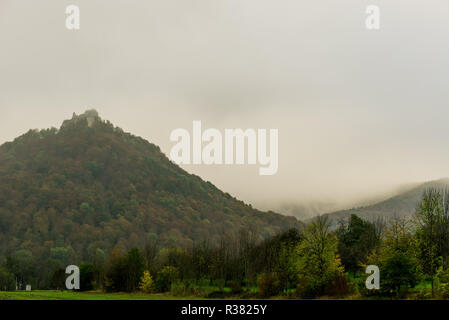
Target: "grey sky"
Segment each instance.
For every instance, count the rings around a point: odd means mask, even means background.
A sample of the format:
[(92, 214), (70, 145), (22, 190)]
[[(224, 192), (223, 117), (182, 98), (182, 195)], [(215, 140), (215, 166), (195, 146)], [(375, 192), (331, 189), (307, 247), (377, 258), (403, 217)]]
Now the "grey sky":
[[(259, 207), (276, 209), (281, 202), (333, 201), (344, 203), (381, 192), (387, 192), (399, 184), (449, 176), (449, 89), (449, 2), (445, 0), (363, 0), (215, 0), (93, 0), (89, 1), (39, 0), (0, 0), (0, 143), (11, 140), (31, 128), (57, 127), (74, 112), (80, 113), (89, 108), (96, 108), (103, 118), (158, 145), (168, 154), (172, 144), (169, 140), (170, 131), (181, 126), (191, 131), (192, 120), (201, 120), (204, 128), (279, 128), (279, 170), (276, 176), (258, 176), (258, 166), (184, 166), (187, 170), (211, 181), (219, 187)], [(65, 27), (65, 6), (76, 3), (81, 8), (81, 31), (68, 31)], [(381, 10), (381, 31), (369, 31), (364, 28), (365, 10), (369, 4), (379, 5)]]

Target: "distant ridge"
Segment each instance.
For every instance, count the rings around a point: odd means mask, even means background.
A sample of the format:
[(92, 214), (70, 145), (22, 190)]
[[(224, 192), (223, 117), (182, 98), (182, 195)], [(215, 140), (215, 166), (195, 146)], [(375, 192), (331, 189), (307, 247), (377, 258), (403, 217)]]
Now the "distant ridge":
[[(411, 217), (414, 213), (417, 206), (420, 202), (423, 192), (429, 188), (435, 188), (440, 189), (449, 188), (449, 178), (443, 178), (441, 179), (427, 182), (419, 184), (413, 187), (408, 187), (404, 192), (385, 200), (372, 205), (342, 210), (324, 214), (322, 215), (328, 217), (332, 227), (336, 227), (340, 221), (347, 221), (351, 214), (355, 214), (361, 218), (372, 221), (378, 218), (384, 218), (388, 219), (397, 217), (398, 218)], [(316, 218), (312, 218), (305, 221), (308, 222), (312, 221)]]

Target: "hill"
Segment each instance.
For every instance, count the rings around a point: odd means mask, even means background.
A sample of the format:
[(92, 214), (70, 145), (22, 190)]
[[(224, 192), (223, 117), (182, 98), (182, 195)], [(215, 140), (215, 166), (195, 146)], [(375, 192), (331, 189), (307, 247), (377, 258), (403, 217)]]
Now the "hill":
[[(364, 219), (372, 221), (378, 218), (383, 218), (387, 219), (409, 217), (413, 215), (417, 206), (420, 201), (424, 191), (429, 188), (445, 189), (449, 187), (449, 178), (437, 180), (407, 187), (406, 190), (397, 195), (372, 205), (355, 208), (323, 214), (328, 217), (333, 227), (336, 227), (340, 221), (347, 221), (352, 213)], [(307, 221), (311, 221), (314, 219), (310, 219)]]
[(295, 218), (283, 216), (272, 212), (261, 212), (221, 191), (212, 184), (186, 172), (167, 158), (157, 146), (124, 131), (101, 119), (94, 109), (65, 121), (59, 129), (32, 130), (10, 142), (0, 145), (0, 258), (17, 251), (39, 257), (47, 257), (53, 254), (60, 254), (70, 257), (70, 261), (90, 260), (100, 252), (104, 255), (113, 248), (127, 250), (133, 246), (141, 246), (147, 241), (156, 239), (164, 246), (189, 246), (195, 241), (218, 241), (223, 234), (235, 232), (244, 227), (256, 229), (262, 237), (267, 237), (287, 228), (302, 226)]

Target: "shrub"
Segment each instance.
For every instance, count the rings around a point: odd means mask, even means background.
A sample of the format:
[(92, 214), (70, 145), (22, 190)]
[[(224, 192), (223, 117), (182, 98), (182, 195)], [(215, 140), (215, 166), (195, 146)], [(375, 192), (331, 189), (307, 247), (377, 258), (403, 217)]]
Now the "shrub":
[(311, 277), (298, 277), (298, 283), (296, 289), (296, 296), (305, 299), (312, 299), (322, 295), (335, 296), (340, 297), (357, 291), (356, 284), (349, 281), (346, 274), (339, 273), (335, 272), (336, 273), (330, 274), (330, 273), (321, 278)]
[(449, 283), (449, 269), (444, 270), (442, 267), (440, 267), (437, 272), (437, 277), (439, 282), (442, 283)]
[(205, 296), (208, 299), (222, 299), (226, 298), (229, 294), (228, 294), (223, 291), (213, 291), (209, 293)]
[(282, 292), (282, 288), (281, 283), (279, 277), (276, 273), (263, 273), (258, 280), (259, 297), (266, 298), (280, 294)]
[(205, 287), (209, 286), (210, 284), (210, 279), (204, 278), (202, 278), (198, 280), (198, 286), (202, 288)]
[(222, 292), (224, 291), (225, 284), (225, 280), (223, 279), (218, 279), (214, 281), (214, 285), (217, 286), (219, 291)]
[(436, 280), (435, 283), (437, 288), (437, 292), (438, 296), (442, 299), (449, 299), (449, 269), (444, 270), (443, 267), (440, 267), (437, 272), (436, 276)]
[(417, 294), (417, 299), (422, 300), (426, 300), (431, 298), (431, 290), (424, 288), (423, 288), (419, 290)]
[(240, 282), (234, 281), (229, 281), (228, 284), (229, 288), (230, 287), (232, 295), (233, 294), (240, 294), (242, 291), (242, 287)]
[(171, 295), (176, 296), (185, 296), (187, 292), (187, 286), (183, 282), (177, 281), (173, 283), (172, 282), (170, 291)]
[(359, 282), (357, 282), (356, 287), (358, 291), (362, 297), (374, 297), (381, 296), (382, 294), (381, 290), (377, 289), (372, 289), (370, 290), (366, 288), (366, 283), (365, 285), (366, 277), (367, 276), (363, 276)]
[(187, 296), (195, 294), (199, 294), (202, 290), (196, 290), (194, 285), (195, 281), (191, 280), (179, 281), (179, 280), (172, 283), (170, 291), (173, 296)]
[(442, 299), (449, 299), (449, 283), (441, 283), (439, 289), (439, 294)]
[(174, 283), (179, 277), (179, 273), (177, 268), (172, 266), (165, 266), (159, 273), (155, 283), (156, 290), (159, 292), (166, 292), (170, 290), (171, 288), (172, 283)]
[(331, 281), (330, 281), (325, 290), (325, 294), (329, 295), (330, 296), (335, 296), (339, 297), (355, 292), (355, 287), (353, 283), (349, 281), (349, 280), (346, 275), (337, 274)]
[(408, 286), (402, 285), (399, 289), (397, 295), (398, 298), (401, 299), (405, 299), (407, 296), (409, 292), (409, 290)]
[(296, 292), (297, 296), (304, 299), (311, 299), (315, 298), (320, 295), (323, 294), (324, 290), (324, 286), (321, 279), (305, 278), (300, 278), (297, 285)]

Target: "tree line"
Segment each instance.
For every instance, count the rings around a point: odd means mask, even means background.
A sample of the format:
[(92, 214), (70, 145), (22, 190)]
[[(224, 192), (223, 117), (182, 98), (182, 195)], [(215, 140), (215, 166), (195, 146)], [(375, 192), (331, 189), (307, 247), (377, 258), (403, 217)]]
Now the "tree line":
[[(366, 221), (353, 214), (347, 222), (341, 222), (336, 230), (331, 230), (327, 216), (320, 216), (303, 229), (292, 228), (262, 241), (256, 229), (244, 228), (235, 233), (223, 234), (215, 244), (205, 240), (184, 248), (178, 247), (164, 247), (155, 239), (148, 240), (142, 247), (134, 247), (126, 252), (116, 247), (107, 254), (99, 250), (91, 260), (80, 264), (81, 290), (102, 290), (108, 292), (132, 292), (141, 291), (149, 293), (168, 292), (174, 295), (216, 297), (234, 296), (243, 297), (264, 297), (279, 296), (305, 298), (313, 298), (321, 296), (338, 297), (362, 297), (366, 296), (412, 298), (449, 298), (449, 190), (428, 189), (424, 193), (413, 217), (408, 219)], [(55, 248), (45, 264), (37, 264), (27, 251), (19, 251), (7, 257), (0, 265), (0, 290), (11, 290), (29, 283), (39, 289), (64, 289), (65, 274), (63, 262), (70, 262), (70, 252)], [(377, 265), (380, 270), (380, 290), (367, 290), (365, 286), (365, 268), (369, 265)]]

